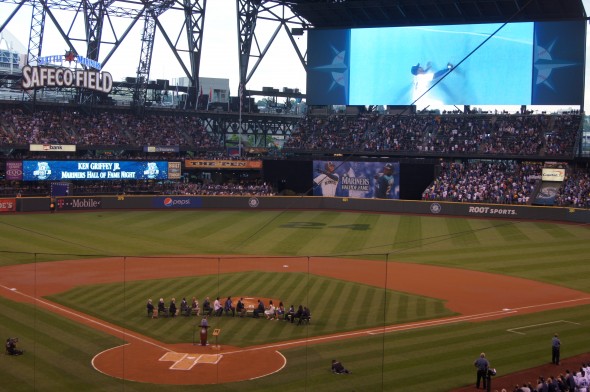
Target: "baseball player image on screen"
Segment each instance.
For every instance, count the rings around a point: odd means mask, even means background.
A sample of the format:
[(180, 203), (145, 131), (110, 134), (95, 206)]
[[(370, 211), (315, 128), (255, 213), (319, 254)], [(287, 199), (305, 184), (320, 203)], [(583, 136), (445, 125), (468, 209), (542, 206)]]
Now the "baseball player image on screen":
[(393, 172), (393, 168), (392, 164), (388, 163), (383, 167), (383, 172), (377, 173), (374, 178), (375, 180), (375, 187), (374, 198), (392, 198), (391, 191), (393, 187), (394, 181)]
[(319, 174), (314, 179), (314, 183), (320, 187), (322, 192), (322, 196), (334, 197), (335, 196), (339, 181), (339, 175), (335, 173), (335, 166), (333, 162), (328, 162), (324, 165), (325, 169), (318, 169)]

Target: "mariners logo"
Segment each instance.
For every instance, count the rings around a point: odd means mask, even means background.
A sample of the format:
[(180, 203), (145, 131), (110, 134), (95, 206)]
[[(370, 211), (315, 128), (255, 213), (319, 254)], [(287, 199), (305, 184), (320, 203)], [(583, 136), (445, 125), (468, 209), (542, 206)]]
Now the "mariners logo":
[(44, 180), (48, 178), (51, 174), (52, 173), (49, 164), (46, 162), (38, 162), (38, 168), (33, 173), (33, 175), (37, 177), (37, 179), (42, 180)]
[(144, 172), (144, 176), (148, 178), (149, 179), (156, 179), (159, 173), (159, 170), (156, 163), (154, 162), (148, 162), (147, 164), (147, 168)]
[(442, 209), (442, 206), (438, 203), (433, 203), (430, 205), (430, 209), (431, 213), (436, 214), (440, 213)]
[(259, 200), (256, 198), (250, 198), (248, 202), (248, 204), (251, 208), (255, 208), (259, 206)]

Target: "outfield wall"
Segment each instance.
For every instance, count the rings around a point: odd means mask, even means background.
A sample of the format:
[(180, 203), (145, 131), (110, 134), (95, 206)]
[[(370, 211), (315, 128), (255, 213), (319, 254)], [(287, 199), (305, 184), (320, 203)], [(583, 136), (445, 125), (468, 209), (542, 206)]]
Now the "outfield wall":
[[(399, 213), (469, 217), (500, 218), (573, 222), (586, 223), (590, 222), (590, 210), (558, 207), (507, 205), (467, 203), (366, 199), (333, 198), (298, 196), (300, 197), (278, 197), (188, 196), (96, 196), (92, 197), (61, 197), (55, 199), (56, 212), (69, 211), (144, 209), (222, 209), (226, 210), (237, 209), (274, 209), (278, 210), (299, 209), (309, 210), (318, 209), (324, 210), (389, 213)], [(17, 212), (30, 212), (49, 211), (51, 200), (46, 198), (15, 198)]]

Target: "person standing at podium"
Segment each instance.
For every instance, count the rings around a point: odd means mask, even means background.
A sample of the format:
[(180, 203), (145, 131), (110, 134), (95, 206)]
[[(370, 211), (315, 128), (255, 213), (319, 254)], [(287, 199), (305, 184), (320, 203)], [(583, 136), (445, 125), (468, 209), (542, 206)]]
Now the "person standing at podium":
[(206, 346), (207, 344), (207, 335), (208, 331), (207, 330), (209, 326), (208, 327), (208, 322), (207, 317), (205, 314), (204, 316), (200, 323), (200, 341), (202, 346)]

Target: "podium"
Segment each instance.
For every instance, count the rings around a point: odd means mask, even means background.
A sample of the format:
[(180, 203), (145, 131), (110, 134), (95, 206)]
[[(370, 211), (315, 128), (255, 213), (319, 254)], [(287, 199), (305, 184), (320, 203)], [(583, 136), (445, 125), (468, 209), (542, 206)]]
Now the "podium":
[(200, 342), (202, 346), (206, 346), (207, 345), (208, 333), (208, 328), (210, 327), (203, 325), (201, 325), (200, 328)]

